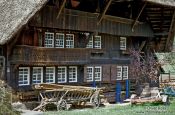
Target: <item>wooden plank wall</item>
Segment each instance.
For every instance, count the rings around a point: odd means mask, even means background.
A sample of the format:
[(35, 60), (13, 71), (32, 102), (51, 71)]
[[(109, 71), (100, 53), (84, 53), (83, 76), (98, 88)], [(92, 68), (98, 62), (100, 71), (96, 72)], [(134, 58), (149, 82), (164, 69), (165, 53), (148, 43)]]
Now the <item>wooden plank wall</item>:
[[(75, 48), (47, 48), (39, 46), (38, 40), (36, 41), (31, 37), (26, 36), (19, 40), (18, 46), (14, 47), (12, 56), (11, 57), (11, 62), (19, 64), (20, 63), (24, 63), (28, 64), (32, 63), (34, 64), (39, 63), (56, 65), (57, 64), (63, 64), (61, 63), (68, 64), (74, 63), (79, 64), (85, 64), (89, 63), (100, 64), (109, 64), (116, 63), (114, 64), (121, 63), (129, 63), (129, 55), (124, 55), (120, 49), (120, 39), (118, 36), (114, 36), (105, 34), (100, 34), (101, 37), (102, 47), (101, 49), (90, 49), (84, 47), (86, 46), (82, 46), (83, 42), (84, 42), (81, 37), (78, 33), (74, 33), (75, 35)], [(133, 38), (128, 37), (127, 40), (127, 49), (131, 48), (133, 46), (131, 40)], [(29, 41), (33, 43), (31, 47), (27, 42), (29, 37), (30, 39)], [(140, 40), (144, 40), (141, 38), (134, 38)], [(37, 43), (39, 47), (36, 46)], [(36, 39), (35, 37), (33, 38)], [(22, 41), (25, 40), (27, 41)]]
[(95, 13), (89, 13), (81, 11), (73, 10), (69, 9), (65, 9), (61, 14), (58, 20), (56, 18), (57, 13), (58, 9), (54, 7), (50, 6), (46, 6), (37, 14), (34, 17), (30, 22), (29, 26), (45, 27), (52, 28), (56, 28), (70, 30), (83, 31), (96, 32), (109, 34), (123, 36), (136, 36), (153, 37), (153, 32), (149, 24), (145, 23), (140, 24), (136, 25), (135, 29), (133, 32), (131, 28), (132, 27), (132, 23), (129, 19), (130, 23), (125, 23), (117, 22), (117, 19), (114, 17), (106, 18), (105, 17), (101, 23), (101, 24), (97, 29), (97, 18), (99, 14)]

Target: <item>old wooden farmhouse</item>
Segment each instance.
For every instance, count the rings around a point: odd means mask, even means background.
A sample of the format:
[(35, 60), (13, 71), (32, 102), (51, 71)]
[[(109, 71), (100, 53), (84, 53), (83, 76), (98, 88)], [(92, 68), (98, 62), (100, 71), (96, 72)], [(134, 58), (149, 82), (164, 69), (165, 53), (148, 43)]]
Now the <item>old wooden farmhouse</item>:
[(95, 86), (100, 87), (109, 87), (110, 91), (106, 95), (111, 101), (115, 100), (115, 91), (116, 81), (120, 82), (123, 90), (129, 89), (125, 82), (134, 80), (130, 71), (131, 68), (130, 61), (129, 49), (134, 48), (143, 52), (151, 51), (154, 52), (161, 52), (170, 51), (173, 42), (175, 31), (175, 0), (92, 0), (7, 0), (0, 0), (0, 43), (1, 79), (5, 80), (15, 91), (28, 91), (32, 90), (32, 84), (47, 83), (62, 84)]

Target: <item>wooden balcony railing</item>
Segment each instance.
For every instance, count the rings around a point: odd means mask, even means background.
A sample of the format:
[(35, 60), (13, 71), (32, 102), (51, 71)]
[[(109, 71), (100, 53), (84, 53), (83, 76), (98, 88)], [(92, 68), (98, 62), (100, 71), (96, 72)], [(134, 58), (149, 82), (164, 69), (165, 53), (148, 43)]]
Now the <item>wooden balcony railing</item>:
[(39, 47), (31, 46), (22, 45), (18, 46), (15, 46), (15, 47), (12, 54), (11, 58), (11, 62), (14, 63), (20, 62), (23, 63), (38, 63), (36, 62), (43, 63), (72, 63), (70, 62), (77, 63), (87, 63), (90, 59), (92, 51), (93, 52), (98, 52), (103, 50), (101, 49), (97, 49), (79, 48), (71, 48), (73, 49), (65, 48), (51, 48)]

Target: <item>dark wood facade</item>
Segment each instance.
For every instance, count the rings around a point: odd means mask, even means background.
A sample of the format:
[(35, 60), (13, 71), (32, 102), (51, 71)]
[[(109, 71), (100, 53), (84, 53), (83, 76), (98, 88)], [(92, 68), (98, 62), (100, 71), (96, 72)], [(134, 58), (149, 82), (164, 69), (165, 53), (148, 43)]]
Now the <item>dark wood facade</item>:
[[(100, 67), (101, 80), (97, 81), (96, 84), (98, 87), (105, 86), (114, 87), (110, 89), (114, 91), (118, 74), (122, 74), (117, 70), (117, 67), (128, 67), (127, 73), (128, 79), (134, 79), (129, 71), (132, 66), (130, 63), (131, 60), (128, 51), (132, 48), (139, 49), (145, 51), (153, 46), (155, 49), (160, 46), (156, 44), (154, 32), (151, 24), (144, 20), (138, 21), (137, 19), (129, 18), (129, 13), (127, 16), (119, 17), (120, 15), (124, 15), (119, 10), (119, 16), (115, 15), (111, 16), (110, 14), (115, 12), (109, 12), (113, 9), (109, 9), (108, 15), (105, 15), (98, 26), (99, 16), (102, 14), (98, 12), (93, 13), (77, 10), (76, 8), (72, 8), (66, 7), (61, 13), (58, 19), (57, 19), (59, 7), (48, 4), (35, 14), (31, 20), (20, 31), (12, 40), (1, 48), (6, 52), (4, 55), (6, 58), (6, 68), (5, 78), (8, 84), (17, 91), (21, 91), (32, 90), (31, 88), (33, 76), (34, 67), (38, 67), (42, 68), (42, 82), (46, 83), (46, 68), (51, 67), (55, 68), (54, 77), (55, 81), (52, 83), (58, 83), (58, 67), (66, 67), (66, 77), (67, 81), (62, 84), (85, 85), (93, 85), (92, 81), (87, 81), (87, 68), (89, 67), (93, 68)], [(73, 48), (66, 48), (66, 39), (63, 40), (64, 44), (63, 48), (55, 48), (55, 42), (52, 48), (45, 47), (46, 34), (47, 32), (52, 33), (55, 41), (55, 37), (57, 33), (61, 33), (65, 36), (68, 34), (72, 34), (74, 37), (73, 41), (74, 43)], [(19, 85), (19, 67), (27, 67), (29, 71), (29, 84), (25, 85)], [(91, 36), (101, 36), (100, 48), (86, 48)], [(72, 70), (69, 68), (73, 66), (77, 68), (76, 72), (77, 76), (77, 82), (69, 82), (69, 72)], [(121, 50), (121, 37), (126, 37), (126, 50)], [(136, 14), (132, 14), (134, 18), (137, 18)], [(123, 77), (120, 81), (124, 82)]]

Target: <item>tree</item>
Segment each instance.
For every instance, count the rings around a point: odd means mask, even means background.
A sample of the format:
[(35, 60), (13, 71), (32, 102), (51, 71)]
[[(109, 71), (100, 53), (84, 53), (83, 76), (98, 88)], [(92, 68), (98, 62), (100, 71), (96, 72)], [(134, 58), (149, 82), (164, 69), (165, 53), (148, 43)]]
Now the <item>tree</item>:
[(132, 77), (134, 77), (136, 79), (137, 83), (138, 81), (143, 83), (147, 82), (148, 79), (156, 81), (158, 80), (157, 77), (158, 79), (157, 75), (158, 77), (158, 71), (161, 64), (155, 59), (153, 53), (143, 53), (138, 50), (132, 49), (129, 50), (131, 59), (131, 65), (130, 70)]

